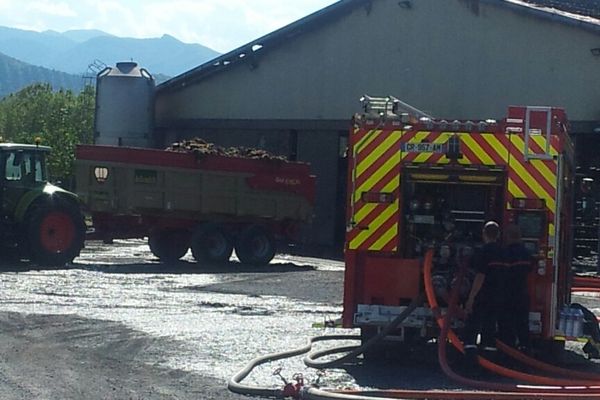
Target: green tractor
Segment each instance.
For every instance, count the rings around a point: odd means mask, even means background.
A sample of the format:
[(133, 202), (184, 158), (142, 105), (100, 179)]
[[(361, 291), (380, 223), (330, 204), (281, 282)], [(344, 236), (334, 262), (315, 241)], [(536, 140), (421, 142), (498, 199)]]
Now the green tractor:
[(76, 195), (47, 182), (46, 157), (51, 148), (44, 146), (20, 144), (0, 143), (0, 260), (14, 256), (27, 259), (41, 266), (61, 266), (77, 257), (84, 245), (85, 233), (86, 229), (79, 199)]

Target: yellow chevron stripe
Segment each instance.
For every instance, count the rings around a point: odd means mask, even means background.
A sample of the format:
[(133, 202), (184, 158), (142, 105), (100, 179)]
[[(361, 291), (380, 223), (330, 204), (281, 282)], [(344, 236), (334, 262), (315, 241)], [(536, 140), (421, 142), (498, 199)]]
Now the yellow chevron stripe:
[[(355, 198), (359, 198), (362, 192), (369, 190), (382, 180), (386, 175), (395, 169), (399, 170), (395, 177), (385, 185), (382, 191), (389, 192), (395, 191), (399, 186), (399, 175), (400, 153), (399, 151), (390, 156), (377, 170), (367, 176), (364, 175), (369, 167), (379, 160), (386, 151), (399, 143), (402, 131), (385, 132), (385, 139), (367, 154), (363, 153), (365, 148), (372, 144), (373, 140), (378, 140), (383, 131), (373, 131), (369, 139), (361, 141), (360, 147), (363, 149), (358, 151), (361, 156), (364, 154), (364, 158), (357, 157), (358, 163), (356, 167), (357, 178), (367, 178), (360, 187), (355, 190)], [(397, 199), (394, 203), (389, 205), (370, 222), (369, 229), (360, 231), (357, 235), (349, 244), (349, 249), (359, 249), (366, 241), (371, 239), (379, 227), (396, 214), (399, 208), (399, 200)], [(363, 205), (360, 209), (355, 212), (354, 219), (359, 225), (380, 205), (373, 203), (369, 203)], [(396, 230), (389, 230), (381, 237), (377, 238), (377, 242), (374, 246), (381, 246), (381, 248), (393, 238), (397, 233), (397, 223), (395, 223)], [(386, 241), (383, 245), (377, 244), (382, 241)], [(392, 236), (388, 236), (391, 232)]]
[(495, 150), (497, 155), (507, 164), (509, 157), (509, 152), (507, 146), (502, 143), (495, 134), (482, 134), (482, 139), (488, 143), (491, 148)]
[(470, 158), (468, 155), (464, 154), (463, 153), (463, 158), (459, 160), (458, 161), (459, 164), (464, 165), (468, 165), (477, 164), (478, 162), (478, 160)]
[[(539, 147), (545, 151), (546, 147), (546, 137), (542, 135), (531, 135), (529, 140), (533, 140)], [(557, 155), (558, 153), (557, 149), (552, 145), (552, 141), (551, 139), (549, 148), (550, 152), (550, 155)]]
[(400, 159), (399, 153), (396, 153), (391, 157), (378, 169), (358, 188), (357, 187), (356, 191), (359, 196), (363, 191), (367, 191), (370, 189), (383, 179), (386, 174), (395, 169), (399, 171), (399, 167)]
[[(377, 136), (383, 131), (379, 130), (370, 130), (362, 139), (353, 146), (353, 148), (355, 151), (356, 157), (370, 143), (377, 138)], [(356, 132), (359, 130), (355, 131)]]
[(513, 161), (510, 166), (522, 179), (531, 189), (538, 197), (546, 200), (547, 207), (551, 210), (555, 210), (555, 200), (551, 194), (547, 193), (541, 186), (529, 173), (525, 167), (521, 164)]
[[(547, 182), (555, 189), (557, 184), (556, 180), (556, 176), (548, 167), (546, 163), (551, 162), (557, 163), (555, 160), (549, 161), (551, 160), (546, 161), (542, 160), (533, 159), (528, 162), (537, 169)], [(512, 135), (513, 142), (519, 152), (522, 153), (521, 149), (524, 149), (524, 139), (516, 135)]]
[(461, 135), (461, 141), (481, 160), (484, 165), (495, 165), (494, 161), (480, 145), (478, 142), (473, 139), (472, 135)]
[(553, 188), (555, 191), (557, 184), (557, 178), (556, 174), (552, 173), (552, 172), (548, 166), (548, 163), (552, 162), (553, 164), (557, 162), (554, 160), (542, 161), (544, 160), (530, 160), (531, 165), (536, 169)]
[[(393, 238), (397, 236), (398, 230), (398, 225), (396, 222), (390, 229), (382, 235), (380, 239), (376, 241), (373, 245), (369, 247), (369, 250), (382, 250), (385, 245), (390, 242)], [(394, 251), (397, 249), (397, 245), (395, 245), (392, 250)]]
[(376, 208), (378, 204), (376, 203), (366, 203), (355, 213), (354, 217), (354, 221), (359, 224), (368, 215)]
[[(516, 158), (512, 158), (511, 161), (510, 166), (534, 192), (538, 197), (546, 200), (546, 204), (548, 209), (554, 213), (556, 205), (555, 198), (555, 193), (548, 193), (539, 183), (537, 180), (532, 177), (522, 161)], [(511, 135), (511, 141), (519, 153), (523, 155), (524, 145), (524, 139), (516, 135)], [(539, 162), (535, 163), (533, 162), (542, 160), (530, 160), (528, 163), (533, 166), (539, 165)], [(556, 182), (550, 181), (550, 183), (555, 192), (556, 188)]]
[[(399, 138), (400, 138), (399, 131), (395, 131), (390, 133), (388, 137), (369, 154), (365, 158), (361, 160), (360, 159), (356, 168), (356, 174), (357, 178), (378, 159), (382, 156), (385, 151), (398, 142)], [(381, 134), (380, 130), (377, 135)], [(359, 152), (362, 153), (362, 150)]]
[(391, 180), (389, 183), (384, 186), (382, 191), (385, 192), (393, 192), (399, 187), (400, 183), (400, 179), (399, 174), (396, 178), (396, 179)]
[(369, 224), (369, 230), (363, 230), (350, 242), (349, 247), (351, 249), (357, 249), (367, 240), (373, 235), (378, 228), (384, 224), (387, 220), (393, 216), (396, 210), (398, 210), (399, 204), (397, 199), (392, 206), (388, 207)]
[(510, 193), (511, 193), (513, 197), (523, 198), (526, 196), (525, 195), (515, 182), (511, 179), (509, 179), (508, 182), (508, 189)]
[[(367, 203), (359, 210), (355, 214), (355, 221), (358, 222), (362, 221), (366, 216), (370, 214), (377, 205), (376, 203)], [(394, 179), (388, 183), (382, 190), (382, 192), (389, 192), (387, 193), (394, 192), (399, 186), (399, 179)], [(387, 207), (389, 208), (395, 205), (391, 204)], [(356, 195), (359, 196), (359, 194)]]

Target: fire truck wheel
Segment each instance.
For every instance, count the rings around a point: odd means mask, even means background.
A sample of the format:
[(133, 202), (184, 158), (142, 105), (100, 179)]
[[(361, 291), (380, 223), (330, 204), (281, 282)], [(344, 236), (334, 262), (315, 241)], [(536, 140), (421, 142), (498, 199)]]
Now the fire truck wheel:
[(150, 234), (148, 238), (148, 244), (151, 251), (162, 262), (175, 262), (184, 256), (187, 252), (189, 248), (189, 235), (182, 231), (170, 230), (164, 230), (156, 232)]
[(253, 265), (266, 265), (272, 260), (276, 252), (276, 245), (274, 237), (269, 231), (262, 227), (255, 225), (243, 229), (237, 239), (235, 248), (237, 256), (242, 263)]
[(199, 226), (192, 235), (191, 244), (192, 253), (197, 262), (220, 263), (224, 263), (228, 261), (232, 255), (233, 249), (232, 241), (226, 231), (220, 226), (215, 224), (207, 223)]
[(533, 339), (531, 345), (532, 343), (532, 348), (533, 356), (543, 361), (550, 363), (557, 363), (564, 362), (565, 350), (565, 341), (554, 340), (548, 339)]
[[(386, 352), (382, 343), (381, 342), (371, 346), (368, 350), (363, 352), (363, 360), (367, 363), (373, 362), (377, 362), (385, 359)], [(364, 345), (375, 336), (378, 334), (377, 329), (373, 327), (361, 327), (361, 345)]]
[(29, 258), (37, 264), (45, 266), (62, 266), (71, 261), (78, 256), (84, 245), (86, 226), (78, 205), (67, 203), (63, 204), (47, 204), (33, 210), (27, 219), (27, 231), (26, 236)]

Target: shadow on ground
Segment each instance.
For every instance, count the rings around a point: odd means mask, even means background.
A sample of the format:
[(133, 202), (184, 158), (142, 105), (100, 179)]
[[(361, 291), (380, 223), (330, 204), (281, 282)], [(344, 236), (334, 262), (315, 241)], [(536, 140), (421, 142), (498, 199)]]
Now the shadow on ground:
[(51, 270), (80, 269), (111, 273), (134, 274), (158, 274), (162, 273), (169, 274), (199, 274), (254, 273), (283, 273), (288, 272), (311, 271), (316, 269), (316, 266), (310, 265), (303, 265), (289, 262), (287, 263), (274, 263), (263, 266), (256, 266), (243, 264), (235, 261), (231, 261), (223, 264), (213, 264), (201, 265), (197, 263), (185, 261), (181, 261), (167, 264), (156, 261), (146, 261), (142, 263), (78, 263), (77, 260), (64, 266), (55, 267), (47, 266), (41, 266), (27, 260), (7, 259), (2, 259), (0, 262), (0, 271), (5, 272), (22, 272), (40, 270)]

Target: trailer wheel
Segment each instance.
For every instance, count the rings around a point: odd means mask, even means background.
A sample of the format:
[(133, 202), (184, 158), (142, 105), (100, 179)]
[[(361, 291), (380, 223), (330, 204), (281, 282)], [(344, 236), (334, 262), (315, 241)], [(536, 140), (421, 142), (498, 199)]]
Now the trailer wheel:
[(189, 235), (183, 231), (169, 230), (163, 230), (157, 232), (151, 233), (148, 238), (148, 244), (151, 251), (162, 262), (174, 262), (182, 258), (187, 252), (189, 248)]
[(45, 266), (62, 266), (69, 262), (79, 255), (84, 245), (86, 227), (83, 216), (76, 205), (66, 204), (48, 204), (35, 209), (27, 219), (26, 239), (27, 243), (28, 257), (36, 263)]
[(269, 231), (262, 227), (255, 225), (243, 229), (238, 238), (235, 246), (236, 254), (242, 263), (253, 265), (266, 265), (274, 258), (276, 251), (276, 245), (274, 237)]
[(226, 231), (217, 224), (201, 224), (192, 235), (191, 244), (192, 253), (197, 262), (220, 263), (224, 263), (228, 261), (232, 255), (233, 249), (232, 241)]

